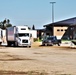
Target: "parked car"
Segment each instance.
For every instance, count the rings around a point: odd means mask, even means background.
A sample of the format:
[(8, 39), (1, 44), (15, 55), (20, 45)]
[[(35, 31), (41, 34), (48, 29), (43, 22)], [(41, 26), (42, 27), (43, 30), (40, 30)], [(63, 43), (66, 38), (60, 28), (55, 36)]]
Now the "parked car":
[(46, 37), (44, 40), (43, 38), (42, 45), (49, 46), (47, 45), (51, 45), (52, 46), (58, 44), (56, 45), (60, 46), (60, 42), (58, 41), (56, 36), (48, 36), (50, 37)]

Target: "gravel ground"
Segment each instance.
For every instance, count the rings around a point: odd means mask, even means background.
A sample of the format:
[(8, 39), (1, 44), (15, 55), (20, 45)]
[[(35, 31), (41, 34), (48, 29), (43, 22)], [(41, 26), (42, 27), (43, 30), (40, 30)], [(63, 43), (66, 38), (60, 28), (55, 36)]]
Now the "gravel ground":
[(11, 47), (0, 47), (0, 75), (76, 75), (76, 49), (73, 49), (69, 47), (57, 46), (41, 46), (40, 47), (41, 43), (34, 43), (31, 48), (23, 47), (15, 47), (17, 48)]

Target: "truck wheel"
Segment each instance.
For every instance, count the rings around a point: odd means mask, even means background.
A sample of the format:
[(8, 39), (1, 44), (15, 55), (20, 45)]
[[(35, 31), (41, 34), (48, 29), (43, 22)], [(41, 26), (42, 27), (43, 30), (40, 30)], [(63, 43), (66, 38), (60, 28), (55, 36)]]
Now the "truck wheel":
[(15, 41), (15, 46), (18, 47), (18, 43), (16, 42)]
[(1, 46), (2, 42), (0, 42), (0, 44)]
[(28, 47), (31, 48), (31, 46)]
[(7, 42), (7, 46), (11, 46), (11, 43), (9, 42)]
[(27, 48), (31, 48), (31, 46), (26, 46)]
[(48, 44), (45, 44), (46, 47)]

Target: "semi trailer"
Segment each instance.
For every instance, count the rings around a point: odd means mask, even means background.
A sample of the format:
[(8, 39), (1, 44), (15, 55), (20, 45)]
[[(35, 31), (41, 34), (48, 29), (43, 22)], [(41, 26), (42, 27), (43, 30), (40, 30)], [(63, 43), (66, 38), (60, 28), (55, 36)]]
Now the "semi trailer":
[(26, 26), (11, 26), (13, 27), (8, 27), (6, 30), (6, 34), (7, 46), (12, 46), (10, 45), (17, 46), (24, 46), (31, 47), (31, 42), (32, 44), (31, 40), (32, 34), (30, 32), (29, 28)]

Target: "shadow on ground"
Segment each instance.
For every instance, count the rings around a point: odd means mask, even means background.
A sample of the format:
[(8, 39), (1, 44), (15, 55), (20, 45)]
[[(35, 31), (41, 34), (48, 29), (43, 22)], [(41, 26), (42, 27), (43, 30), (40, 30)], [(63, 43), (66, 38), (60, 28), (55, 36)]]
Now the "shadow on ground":
[(0, 70), (0, 75), (49, 75), (47, 73), (43, 72), (39, 73), (41, 72), (30, 71), (26, 72), (22, 72), (10, 71), (6, 71)]

